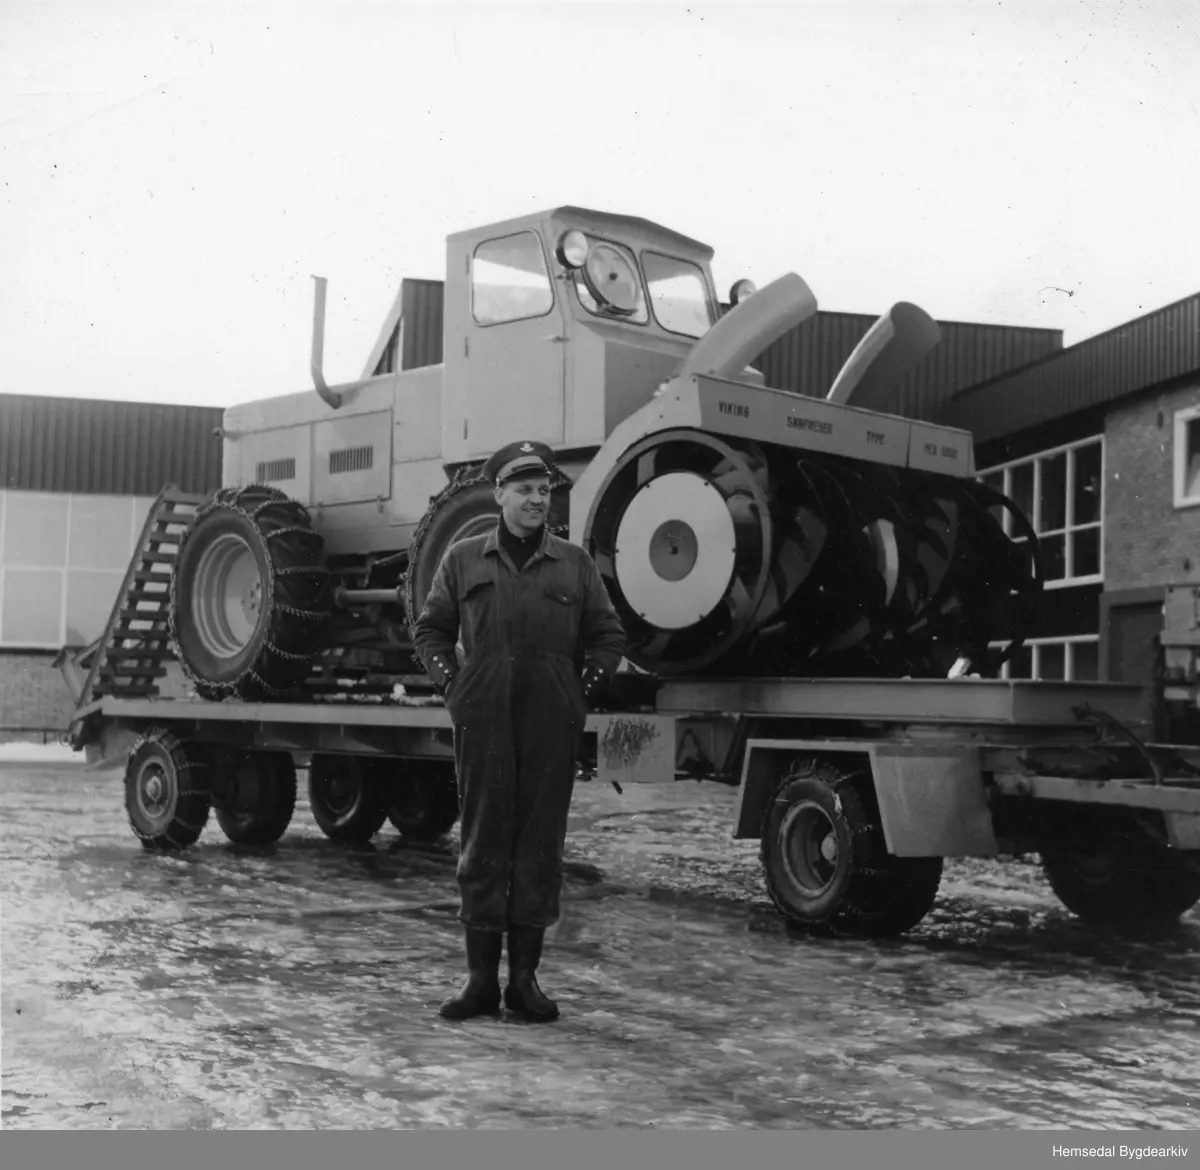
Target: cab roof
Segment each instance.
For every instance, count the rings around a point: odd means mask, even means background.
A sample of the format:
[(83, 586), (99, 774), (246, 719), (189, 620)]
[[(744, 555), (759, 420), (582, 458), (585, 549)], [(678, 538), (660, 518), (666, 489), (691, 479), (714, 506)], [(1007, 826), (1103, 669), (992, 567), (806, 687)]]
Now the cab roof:
[(452, 233), (448, 240), (475, 238), (498, 231), (507, 231), (538, 226), (549, 220), (572, 221), (582, 228), (589, 226), (610, 230), (617, 234), (623, 229), (657, 237), (664, 241), (668, 241), (711, 260), (714, 250), (704, 243), (645, 218), (568, 205)]

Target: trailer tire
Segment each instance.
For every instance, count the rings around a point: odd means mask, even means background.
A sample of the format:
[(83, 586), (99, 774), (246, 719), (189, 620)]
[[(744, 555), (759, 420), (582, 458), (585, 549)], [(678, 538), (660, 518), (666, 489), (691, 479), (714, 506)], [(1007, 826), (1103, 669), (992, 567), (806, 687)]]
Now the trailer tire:
[(900, 934), (914, 927), (932, 909), (942, 874), (942, 858), (896, 858), (887, 851), (869, 779), (841, 771), (831, 765), (808, 761), (794, 768), (780, 784), (764, 816), (761, 838), (761, 855), (767, 891), (776, 906), (786, 919), (801, 926), (826, 926), (847, 933), (878, 937)]
[(1042, 869), (1056, 897), (1069, 910), (1089, 925), (1112, 928), (1128, 934), (1148, 934), (1170, 930), (1200, 899), (1200, 865), (1156, 839), (1127, 816), (1087, 817), (1071, 834), (1043, 841)]
[(453, 767), (432, 765), (416, 768), (404, 778), (400, 796), (393, 799), (389, 807), (388, 819), (404, 840), (414, 842), (428, 842), (440, 839), (454, 826), (460, 814), (459, 796)]
[(184, 743), (168, 731), (155, 728), (134, 744), (127, 763), (125, 775), (125, 801), (129, 823), (145, 849), (163, 851), (177, 850), (195, 844), (207, 823), (210, 809), (210, 796), (207, 786), (208, 767), (204, 758), (194, 745)]
[(254, 485), (220, 490), (200, 508), (180, 543), (170, 588), (169, 619), (173, 650), (200, 697), (212, 700), (228, 698), (259, 699), (293, 695), (306, 680), (332, 605), (331, 580), (325, 563), (323, 537), (312, 528), (307, 509), (275, 488)]
[(357, 757), (315, 753), (310, 763), (308, 782), (309, 803), (314, 819), (321, 830), (331, 840), (359, 843), (369, 841), (388, 819), (387, 782), (375, 762)]
[(281, 838), (289, 826), (294, 813), (297, 793), (297, 782), (295, 766), (290, 754), (285, 752), (256, 752), (245, 754), (245, 758), (234, 764), (236, 775), (228, 799), (214, 808), (216, 819), (226, 837), (233, 843), (258, 845), (273, 844)]

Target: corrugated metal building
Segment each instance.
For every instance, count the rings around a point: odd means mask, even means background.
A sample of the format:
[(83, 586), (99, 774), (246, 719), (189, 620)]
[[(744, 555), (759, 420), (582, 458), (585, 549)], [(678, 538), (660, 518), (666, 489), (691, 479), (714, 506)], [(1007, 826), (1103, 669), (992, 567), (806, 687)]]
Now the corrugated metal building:
[(166, 483), (200, 494), (220, 486), (221, 444), (212, 432), (221, 422), (221, 409), (8, 394), (0, 394), (0, 735), (47, 731), (62, 727), (67, 714), (65, 687), (51, 665), (54, 652), (66, 645), (85, 645), (102, 632), (151, 501)]
[[(956, 322), (938, 322), (943, 334), (940, 343), (906, 375), (887, 411), (931, 422), (941, 418), (952, 396), (958, 391), (1061, 351), (1062, 331)], [(841, 367), (874, 322), (875, 316), (821, 311), (770, 346), (755, 363), (771, 387), (814, 396), (824, 396)]]
[(1012, 437), (1113, 402), (1128, 395), (1167, 385), (1200, 369), (1200, 294), (1196, 294), (1081, 342), (1003, 376), (977, 380), (955, 395), (945, 418), (973, 431), (978, 446), (992, 445)]
[(0, 393), (0, 482), (5, 490), (123, 495), (154, 495), (168, 482), (187, 492), (202, 492), (220, 484), (221, 444), (213, 432), (221, 423), (222, 409), (213, 408)]

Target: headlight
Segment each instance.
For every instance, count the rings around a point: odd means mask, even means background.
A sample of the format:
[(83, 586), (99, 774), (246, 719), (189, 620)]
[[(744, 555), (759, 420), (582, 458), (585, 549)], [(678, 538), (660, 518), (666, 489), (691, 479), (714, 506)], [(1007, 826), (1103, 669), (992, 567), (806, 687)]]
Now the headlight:
[(640, 297), (640, 283), (636, 272), (622, 253), (616, 247), (603, 243), (597, 243), (590, 249), (583, 272), (585, 283), (597, 302), (608, 311), (623, 315), (631, 315), (637, 311)]
[(588, 241), (584, 233), (578, 230), (568, 230), (560, 236), (556, 249), (556, 254), (561, 264), (570, 269), (579, 269), (586, 261), (588, 253)]
[(753, 295), (757, 290), (756, 286), (749, 279), (742, 279), (735, 282), (732, 286), (730, 292), (730, 302), (735, 306)]

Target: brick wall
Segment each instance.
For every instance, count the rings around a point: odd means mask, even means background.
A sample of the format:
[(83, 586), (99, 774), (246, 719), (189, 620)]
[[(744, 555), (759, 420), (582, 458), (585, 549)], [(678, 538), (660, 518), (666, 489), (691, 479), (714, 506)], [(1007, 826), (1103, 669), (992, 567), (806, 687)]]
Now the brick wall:
[(0, 652), (0, 741), (16, 739), (43, 739), (42, 732), (56, 733), (66, 729), (73, 707), (63, 677), (53, 665), (54, 655), (30, 652)]
[(1105, 422), (1105, 588), (1109, 591), (1200, 581), (1200, 507), (1176, 509), (1173, 502), (1174, 451), (1174, 411), (1200, 404), (1200, 381), (1185, 387), (1120, 404), (1111, 410)]

